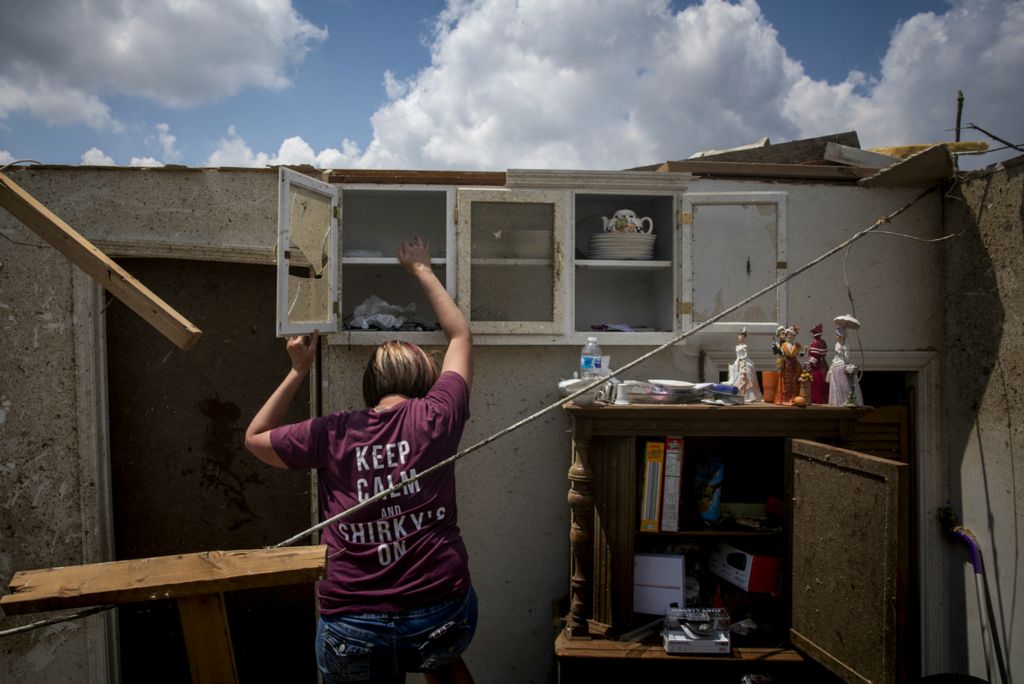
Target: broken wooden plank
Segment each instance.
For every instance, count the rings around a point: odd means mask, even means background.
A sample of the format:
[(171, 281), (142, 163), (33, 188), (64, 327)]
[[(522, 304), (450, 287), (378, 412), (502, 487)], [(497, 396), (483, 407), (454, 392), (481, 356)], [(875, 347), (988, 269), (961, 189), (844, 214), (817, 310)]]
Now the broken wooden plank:
[(869, 151), (901, 158), (905, 158), (940, 145), (946, 147), (951, 153), (972, 152), (983, 152), (989, 149), (988, 143), (981, 141), (957, 141), (955, 142), (944, 142), (886, 147), (869, 148)]
[(899, 161), (898, 157), (872, 152), (830, 142), (826, 145), (823, 157), (825, 160), (848, 165), (869, 168), (883, 168)]
[(0, 597), (0, 608), (12, 615), (41, 611), (182, 597), (262, 587), (311, 582), (322, 578), (326, 568), (326, 545), (235, 551), (216, 551), (16, 572), (9, 583), (10, 594)]
[(238, 681), (237, 673), (223, 594), (218, 593), (199, 596), (180, 597), (176, 600), (185, 639), (192, 684), (231, 684)]
[(181, 349), (186, 350), (194, 346), (202, 332), (90, 242), (4, 174), (0, 173), (0, 205), (54, 247), (102, 286), (123, 302)]
[(873, 174), (875, 170), (843, 166), (730, 162), (697, 160), (667, 161), (659, 167), (659, 171), (688, 173), (705, 176), (759, 178), (777, 178), (828, 181), (842, 181), (853, 182)]

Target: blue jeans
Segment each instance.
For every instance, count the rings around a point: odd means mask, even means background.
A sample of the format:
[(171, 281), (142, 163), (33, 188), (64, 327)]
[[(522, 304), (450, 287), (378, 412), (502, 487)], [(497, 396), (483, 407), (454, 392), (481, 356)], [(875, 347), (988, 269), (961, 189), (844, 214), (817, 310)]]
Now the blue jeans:
[(394, 613), (373, 613), (321, 616), (318, 626), (316, 649), (317, 663), (326, 684), (357, 681), (404, 682), (404, 672), (418, 672), (444, 670), (468, 647), (477, 626), (477, 597), (471, 586), (463, 596), (435, 605)]

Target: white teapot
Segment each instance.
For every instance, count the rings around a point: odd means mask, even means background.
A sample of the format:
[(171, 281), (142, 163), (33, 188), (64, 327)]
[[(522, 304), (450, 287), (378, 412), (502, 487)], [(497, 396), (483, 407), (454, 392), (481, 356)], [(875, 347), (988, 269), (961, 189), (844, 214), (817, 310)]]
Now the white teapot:
[[(615, 212), (611, 219), (602, 216), (603, 228), (605, 232), (623, 233), (651, 233), (653, 230), (653, 220), (648, 217), (638, 217), (634, 211), (627, 209), (622, 209)], [(644, 228), (646, 222), (646, 231)]]

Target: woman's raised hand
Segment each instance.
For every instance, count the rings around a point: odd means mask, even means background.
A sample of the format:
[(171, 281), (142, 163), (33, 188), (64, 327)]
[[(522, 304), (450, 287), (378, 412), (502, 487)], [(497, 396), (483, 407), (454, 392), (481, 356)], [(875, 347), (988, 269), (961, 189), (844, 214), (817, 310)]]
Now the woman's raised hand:
[(430, 269), (430, 245), (429, 240), (424, 240), (417, 236), (412, 240), (401, 244), (399, 248), (397, 256), (400, 263), (408, 272), (413, 273), (417, 265), (421, 264)]
[(291, 360), (292, 368), (301, 375), (306, 375), (309, 371), (316, 356), (316, 352), (318, 344), (319, 331), (315, 329), (311, 336), (292, 336), (287, 338), (286, 347), (287, 352)]

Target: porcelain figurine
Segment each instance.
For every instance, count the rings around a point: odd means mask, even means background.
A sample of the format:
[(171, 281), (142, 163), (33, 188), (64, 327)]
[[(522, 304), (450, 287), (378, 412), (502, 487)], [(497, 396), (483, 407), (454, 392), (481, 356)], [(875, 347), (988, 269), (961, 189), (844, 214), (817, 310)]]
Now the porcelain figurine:
[(811, 328), (812, 340), (808, 348), (808, 368), (811, 378), (811, 394), (810, 398), (813, 404), (827, 404), (829, 392), (827, 378), (828, 373), (827, 364), (827, 343), (822, 339), (823, 325), (819, 323)]
[(863, 406), (863, 399), (859, 383), (860, 371), (857, 366), (849, 361), (849, 351), (846, 343), (848, 330), (854, 330), (859, 329), (860, 325), (859, 321), (851, 315), (841, 315), (834, 319), (836, 339), (833, 358), (829, 370), (827, 378), (829, 385), (829, 406)]
[(745, 403), (759, 402), (763, 399), (757, 376), (757, 371), (755, 365), (748, 355), (748, 348), (746, 343), (747, 335), (746, 328), (742, 328), (738, 336), (738, 343), (735, 348), (736, 352), (736, 358), (729, 368), (729, 383), (737, 387), (740, 395)]
[(782, 341), (779, 346), (781, 354), (780, 373), (776, 390), (775, 403), (779, 405), (792, 405), (793, 401), (800, 394), (800, 375), (803, 369), (799, 358), (803, 349), (802, 345), (794, 340), (800, 329), (794, 325), (784, 329), (782, 336)]

